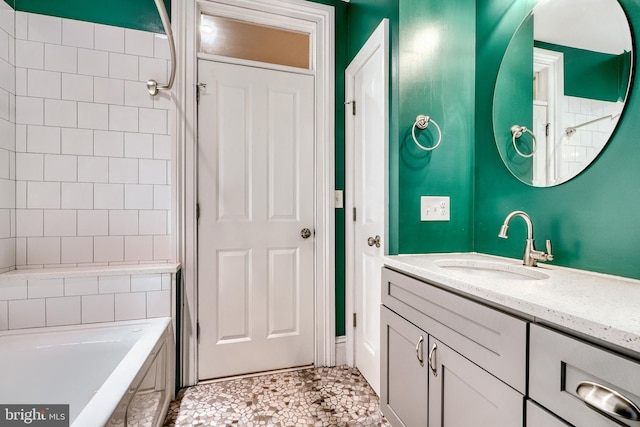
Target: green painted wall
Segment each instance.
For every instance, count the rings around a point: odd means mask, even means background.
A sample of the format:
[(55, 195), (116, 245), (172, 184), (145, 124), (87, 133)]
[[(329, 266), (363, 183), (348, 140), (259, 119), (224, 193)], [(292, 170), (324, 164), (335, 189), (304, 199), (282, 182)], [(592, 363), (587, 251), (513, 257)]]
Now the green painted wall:
[[(523, 221), (515, 219), (507, 240), (499, 239), (497, 235), (505, 216), (513, 210), (524, 210), (530, 214), (534, 223), (538, 246), (543, 247), (544, 239), (553, 239), (555, 257), (554, 264), (630, 277), (640, 279), (640, 263), (638, 257), (640, 242), (637, 235), (640, 228), (636, 214), (640, 209), (640, 150), (637, 143), (637, 136), (640, 132), (640, 122), (636, 119), (640, 112), (640, 92), (631, 90), (625, 113), (610, 142), (597, 160), (583, 173), (567, 183), (552, 188), (534, 188), (521, 183), (506, 170), (496, 150), (491, 122), (493, 88), (501, 59), (513, 32), (535, 2), (531, 0), (493, 0), (489, 2), (478, 2), (477, 26), (476, 111), (475, 214), (474, 251), (519, 258), (523, 251), (526, 232)], [(620, 0), (634, 29), (634, 39), (640, 38), (640, 5), (634, 0)]]
[[(390, 148), (398, 156), (392, 170), (397, 168), (399, 175), (398, 185), (390, 184), (392, 194), (397, 192), (397, 223), (398, 253), (468, 251), (472, 250), (474, 146), (475, 47), (474, 49), (476, 0), (443, 1), (439, 0), (400, 0), (399, 105), (399, 142)], [(421, 151), (412, 140), (411, 129), (417, 114), (428, 114), (440, 125), (443, 135), (441, 146), (431, 152)], [(420, 222), (420, 199), (422, 195), (451, 196), (450, 222)], [(428, 129), (420, 133), (423, 138), (430, 133)]]
[[(164, 33), (162, 24), (153, 0), (54, 0), (11, 0), (9, 3), (15, 10), (60, 17), (97, 23), (161, 33)], [(166, 8), (169, 12), (171, 0), (164, 0)]]

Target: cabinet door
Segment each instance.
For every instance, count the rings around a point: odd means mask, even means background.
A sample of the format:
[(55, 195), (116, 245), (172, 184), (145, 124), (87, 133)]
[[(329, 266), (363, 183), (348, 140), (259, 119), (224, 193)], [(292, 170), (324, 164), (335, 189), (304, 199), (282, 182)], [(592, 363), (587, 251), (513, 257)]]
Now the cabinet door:
[(428, 373), (426, 363), (421, 363), (420, 358), (426, 359), (427, 334), (423, 331), (385, 307), (381, 307), (381, 410), (390, 423), (395, 427), (403, 426), (414, 427), (427, 426), (428, 394)]
[(524, 397), (512, 388), (434, 338), (430, 337), (428, 354), (432, 355), (424, 362), (430, 369), (429, 390), (429, 427), (491, 426), (496, 427), (514, 427), (523, 426), (524, 410)]
[(528, 400), (526, 406), (526, 427), (570, 427), (569, 425), (545, 410), (530, 400)]

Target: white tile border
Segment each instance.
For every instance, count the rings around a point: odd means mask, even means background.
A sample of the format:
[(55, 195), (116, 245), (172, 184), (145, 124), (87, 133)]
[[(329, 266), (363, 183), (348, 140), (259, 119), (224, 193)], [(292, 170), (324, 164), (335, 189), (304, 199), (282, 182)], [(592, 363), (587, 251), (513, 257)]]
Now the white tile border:
[(97, 266), (61, 268), (43, 268), (14, 270), (0, 274), (0, 283), (4, 280), (35, 279), (63, 278), (72, 277), (101, 276), (133, 275), (142, 274), (167, 273), (175, 274), (181, 267), (180, 263), (154, 263), (150, 264), (143, 264), (108, 266)]

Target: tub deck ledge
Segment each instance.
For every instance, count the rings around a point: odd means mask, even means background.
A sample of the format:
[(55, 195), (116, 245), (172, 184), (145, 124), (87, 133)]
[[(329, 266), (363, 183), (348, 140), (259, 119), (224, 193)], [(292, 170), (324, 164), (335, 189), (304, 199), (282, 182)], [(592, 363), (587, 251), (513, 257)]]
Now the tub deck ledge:
[(146, 274), (169, 273), (174, 274), (181, 269), (181, 263), (151, 263), (147, 264), (135, 264), (117, 265), (70, 267), (38, 268), (20, 269), (8, 271), (0, 274), (0, 283), (5, 280), (44, 279), (64, 278), (71, 277), (104, 276), (129, 275)]

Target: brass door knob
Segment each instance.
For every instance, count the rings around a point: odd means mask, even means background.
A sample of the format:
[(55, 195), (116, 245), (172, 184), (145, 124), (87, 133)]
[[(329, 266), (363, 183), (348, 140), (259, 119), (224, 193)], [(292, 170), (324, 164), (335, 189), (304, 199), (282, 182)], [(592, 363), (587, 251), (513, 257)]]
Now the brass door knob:
[(369, 237), (367, 242), (369, 246), (374, 246), (374, 245), (378, 248), (380, 248), (381, 244), (380, 239), (381, 239), (379, 235), (376, 235), (374, 239), (374, 237)]

